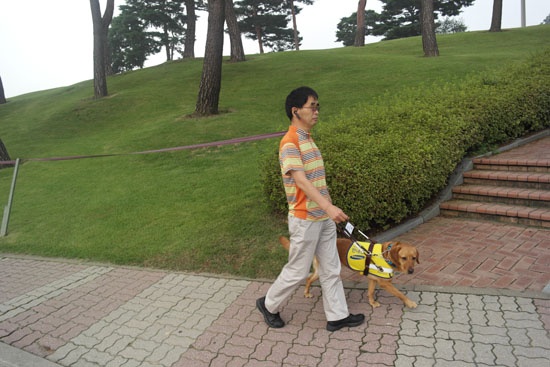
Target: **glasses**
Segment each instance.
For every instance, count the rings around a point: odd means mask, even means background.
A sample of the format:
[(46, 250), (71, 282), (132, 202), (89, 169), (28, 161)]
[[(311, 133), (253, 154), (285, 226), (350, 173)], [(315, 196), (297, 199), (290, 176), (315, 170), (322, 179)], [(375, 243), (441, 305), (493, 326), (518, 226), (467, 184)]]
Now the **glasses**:
[(316, 111), (320, 112), (320, 105), (316, 105), (318, 106), (314, 106), (300, 107), (303, 108), (311, 109), (313, 113), (314, 112)]

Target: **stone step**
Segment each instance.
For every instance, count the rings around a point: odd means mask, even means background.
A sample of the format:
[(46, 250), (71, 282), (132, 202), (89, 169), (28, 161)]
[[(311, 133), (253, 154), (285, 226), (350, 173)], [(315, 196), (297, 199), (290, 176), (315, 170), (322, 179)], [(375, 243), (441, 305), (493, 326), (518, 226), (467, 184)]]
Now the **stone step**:
[(550, 228), (550, 137), (539, 138), (528, 144), (520, 146), (511, 145), (497, 154), (472, 159), (473, 170), (463, 173), (463, 184), (452, 189), (452, 200), (440, 204), (440, 212), (442, 216), (473, 218), (485, 220), (492, 220), (538, 227)]
[(479, 185), (461, 185), (453, 188), (453, 199), (474, 201), (500, 203), (510, 205), (517, 205), (533, 207), (545, 207), (550, 208), (550, 190), (540, 190), (525, 188), (506, 187)]
[(516, 205), (509, 205), (493, 203), (487, 203), (463, 200), (457, 200), (453, 199), (440, 205), (440, 209), (441, 215), (449, 217), (462, 217), (500, 221), (508, 223), (514, 223), (545, 228), (550, 228), (550, 208), (538, 207), (531, 207)]
[(524, 159), (504, 158), (500, 158), (496, 157), (481, 157), (473, 159), (474, 168), (478, 170), (501, 171), (535, 172), (542, 173), (550, 173), (550, 160), (546, 159)]
[(475, 185), (486, 185), (497, 186), (514, 187), (529, 188), (543, 190), (550, 190), (550, 173), (529, 172), (525, 172), (493, 170), (480, 170), (474, 169), (463, 174), (464, 183)]

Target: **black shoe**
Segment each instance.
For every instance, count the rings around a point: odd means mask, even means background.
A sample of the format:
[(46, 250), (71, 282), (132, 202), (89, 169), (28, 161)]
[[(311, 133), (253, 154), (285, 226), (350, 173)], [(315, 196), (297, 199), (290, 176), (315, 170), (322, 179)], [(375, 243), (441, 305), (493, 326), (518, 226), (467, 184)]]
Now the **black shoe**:
[(327, 330), (330, 331), (335, 331), (340, 329), (344, 327), (353, 327), (361, 325), (364, 321), (365, 318), (363, 314), (355, 314), (357, 315), (350, 314), (349, 316), (343, 319), (336, 321), (328, 321), (327, 324)]
[(265, 306), (265, 297), (264, 297), (257, 299), (256, 304), (256, 305), (259, 311), (263, 314), (265, 321), (268, 325), (269, 326), (273, 328), (282, 328), (285, 324), (283, 320), (281, 318), (279, 313), (274, 314), (268, 311), (266, 307)]

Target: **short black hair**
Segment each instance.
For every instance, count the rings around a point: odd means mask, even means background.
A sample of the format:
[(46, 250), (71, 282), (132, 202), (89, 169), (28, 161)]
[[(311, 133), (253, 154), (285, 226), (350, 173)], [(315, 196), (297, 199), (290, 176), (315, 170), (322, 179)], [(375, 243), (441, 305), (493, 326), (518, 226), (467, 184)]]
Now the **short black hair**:
[(307, 101), (309, 97), (313, 97), (318, 100), (318, 94), (310, 87), (303, 86), (295, 89), (287, 96), (285, 105), (287, 117), (291, 120), (292, 118), (292, 108), (295, 107), (302, 108)]

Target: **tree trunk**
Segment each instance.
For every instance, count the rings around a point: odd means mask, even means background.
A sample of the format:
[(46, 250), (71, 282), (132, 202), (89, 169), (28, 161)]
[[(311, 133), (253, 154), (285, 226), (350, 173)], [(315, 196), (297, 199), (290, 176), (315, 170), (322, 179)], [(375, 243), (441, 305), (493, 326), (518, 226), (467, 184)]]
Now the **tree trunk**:
[(230, 62), (238, 62), (245, 61), (245, 55), (240, 32), (234, 8), (233, 0), (225, 0), (225, 20), (227, 24), (229, 36), (230, 37), (231, 53)]
[(421, 18), (421, 22), (422, 42), (423, 46), (424, 56), (429, 57), (434, 57), (439, 55), (435, 31), (434, 8), (433, 4), (433, 0), (422, 0), (421, 5), (421, 9), (420, 14)]
[[(260, 54), (263, 54), (264, 52), (262, 39), (262, 35), (261, 26), (257, 25), (255, 25), (255, 29), (257, 41), (258, 41)], [(254, 5), (253, 12), (253, 17), (254, 19), (258, 19), (258, 16), (256, 7)]]
[(292, 14), (293, 26), (294, 38), (295, 50), (299, 51), (299, 40), (297, 26), (296, 15), (295, 11), (294, 4), (293, 0), (290, 0), (291, 14)]
[(185, 41), (183, 56), (183, 58), (194, 58), (194, 47), (195, 41), (196, 25), (195, 4), (194, 0), (185, 0), (185, 3), (187, 15), (187, 25)]
[(493, 5), (492, 19), (490, 28), (489, 32), (500, 32), (501, 30), (502, 13), (503, 5), (503, 0), (494, 0)]
[(108, 17), (108, 23), (104, 30), (104, 38), (103, 49), (104, 47), (103, 53), (104, 65), (106, 76), (114, 75), (112, 68), (112, 64), (110, 48), (108, 37), (109, 26), (112, 20), (114, 9), (114, 0), (113, 1), (113, 9), (109, 15), (108, 13), (108, 9), (106, 9), (104, 17)]
[(108, 39), (105, 43), (104, 54), (104, 61), (106, 76), (111, 76), (115, 74), (112, 67), (111, 48), (110, 50)]
[(225, 12), (225, 0), (208, 0), (208, 26), (202, 75), (196, 107), (195, 113), (202, 116), (216, 114), (218, 113), (219, 98), (221, 87), (223, 48)]
[(360, 47), (365, 45), (365, 12), (367, 0), (359, 0), (358, 4), (357, 13), (357, 26), (354, 44), (355, 47)]
[(99, 0), (90, 0), (93, 24), (94, 46), (93, 54), (94, 62), (94, 97), (99, 98), (107, 96), (108, 94), (106, 78), (106, 62), (107, 58), (106, 54), (107, 46), (107, 35), (109, 26), (111, 22), (114, 10), (114, 0), (107, 0), (106, 8), (103, 17), (101, 15)]
[(172, 49), (170, 44), (168, 31), (166, 26), (164, 26), (163, 29), (164, 40), (164, 44), (166, 56), (166, 60), (167, 62), (172, 60), (172, 52), (171, 54)]
[(256, 35), (259, 46), (259, 48), (260, 54), (264, 54), (263, 44), (261, 27), (260, 26), (256, 26)]
[(5, 96), (3, 84), (1, 77), (0, 78), (0, 104), (5, 104), (7, 102)]

